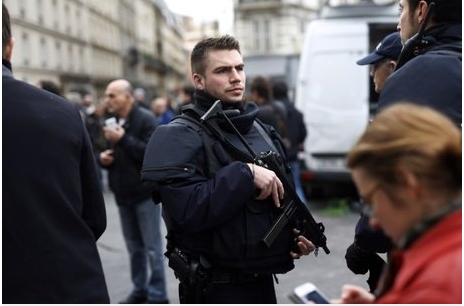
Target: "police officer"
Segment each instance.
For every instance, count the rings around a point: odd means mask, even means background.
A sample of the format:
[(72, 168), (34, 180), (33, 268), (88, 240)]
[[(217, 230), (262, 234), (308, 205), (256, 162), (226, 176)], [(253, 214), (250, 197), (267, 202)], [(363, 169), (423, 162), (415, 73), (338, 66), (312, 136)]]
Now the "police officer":
[[(396, 70), (387, 80), (379, 98), (379, 112), (390, 105), (402, 101), (407, 101), (431, 107), (448, 116), (456, 125), (461, 126), (462, 120), (462, 0), (400, 0), (400, 18), (398, 26), (402, 40), (405, 45), (399, 60)], [(425, 29), (424, 36), (417, 39), (406, 41), (416, 35), (423, 25)], [(431, 17), (426, 18), (428, 10)]]
[[(276, 303), (273, 275), (290, 271), (294, 267), (293, 260), (314, 250), (314, 245), (303, 236), (299, 236), (291, 226), (286, 226), (269, 249), (261, 240), (272, 223), (275, 212), (285, 192), (282, 183), (273, 171), (249, 162), (240, 161), (239, 155), (247, 154), (247, 150), (225, 118), (217, 117), (211, 123), (227, 141), (241, 152), (232, 152), (220, 142), (208, 136), (211, 131), (203, 124), (199, 124), (197, 119), (206, 113), (217, 100), (221, 101), (224, 112), (237, 130), (256, 153), (272, 150), (283, 157), (282, 145), (276, 132), (268, 126), (254, 123), (259, 109), (255, 103), (243, 103), (245, 78), (244, 65), (238, 41), (229, 35), (205, 39), (197, 44), (190, 55), (193, 80), (196, 87), (193, 104), (183, 112), (189, 120), (174, 121), (157, 129), (152, 136), (147, 147), (142, 172), (142, 180), (156, 184), (153, 195), (162, 202), (164, 219), (168, 229), (168, 250), (169, 264), (180, 281), (179, 294), (181, 303)], [(290, 252), (295, 236), (297, 236), (298, 253)]]
[[(354, 241), (347, 249), (345, 257), (348, 268), (356, 274), (366, 274), (369, 270), (369, 277), (367, 281), (371, 292), (375, 292), (381, 273), (384, 268), (385, 262), (377, 253), (384, 253), (390, 250), (392, 246), (390, 239), (385, 235), (381, 229), (372, 229), (369, 224), (369, 219), (366, 215), (362, 214), (355, 228), (355, 237)], [(402, 44), (399, 32), (395, 32), (388, 35), (379, 43), (374, 51), (365, 57), (355, 62), (359, 65), (372, 65), (371, 73), (374, 83), (376, 92), (380, 93), (387, 79), (395, 69), (397, 61), (402, 49)]]

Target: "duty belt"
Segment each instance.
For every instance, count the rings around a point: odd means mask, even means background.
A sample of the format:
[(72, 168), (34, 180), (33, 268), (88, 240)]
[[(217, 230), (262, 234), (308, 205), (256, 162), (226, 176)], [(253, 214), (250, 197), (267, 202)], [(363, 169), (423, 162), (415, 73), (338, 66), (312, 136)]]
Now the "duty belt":
[(226, 271), (216, 270), (213, 269), (210, 273), (210, 282), (213, 284), (239, 284), (251, 282), (260, 281), (268, 278), (272, 276), (272, 274), (246, 273), (239, 273)]

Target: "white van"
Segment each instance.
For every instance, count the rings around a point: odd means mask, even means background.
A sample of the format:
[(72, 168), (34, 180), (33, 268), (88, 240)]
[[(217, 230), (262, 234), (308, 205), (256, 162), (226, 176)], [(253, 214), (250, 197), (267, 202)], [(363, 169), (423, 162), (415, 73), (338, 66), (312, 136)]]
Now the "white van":
[(295, 105), (304, 115), (308, 136), (305, 141), (304, 150), (300, 156), (304, 161), (306, 168), (302, 170), (302, 180), (309, 196), (321, 192), (340, 195), (354, 190), (349, 173), (345, 166), (345, 158), (348, 151), (359, 137), (368, 123), (371, 111), (375, 108), (378, 98), (369, 74), (370, 66), (357, 66), (356, 61), (370, 53), (386, 35), (395, 31), (398, 21), (398, 6), (396, 2), (389, 5), (380, 7), (372, 3), (354, 6), (326, 7), (322, 10), (321, 17), (307, 24), (304, 44), (300, 59), (296, 88)]

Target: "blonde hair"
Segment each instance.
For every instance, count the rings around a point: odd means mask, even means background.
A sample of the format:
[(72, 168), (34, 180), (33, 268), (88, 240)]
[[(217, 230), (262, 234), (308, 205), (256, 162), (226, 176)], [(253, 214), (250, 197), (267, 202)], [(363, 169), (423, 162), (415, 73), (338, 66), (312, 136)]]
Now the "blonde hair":
[(397, 170), (402, 169), (412, 172), (422, 183), (426, 184), (435, 190), (452, 193), (460, 191), (462, 183), (462, 132), (447, 117), (430, 108), (406, 103), (398, 103), (382, 111), (367, 128), (361, 137), (348, 154), (347, 161), (347, 166), (351, 169), (360, 167), (372, 177), (386, 185), (397, 186), (403, 184)]

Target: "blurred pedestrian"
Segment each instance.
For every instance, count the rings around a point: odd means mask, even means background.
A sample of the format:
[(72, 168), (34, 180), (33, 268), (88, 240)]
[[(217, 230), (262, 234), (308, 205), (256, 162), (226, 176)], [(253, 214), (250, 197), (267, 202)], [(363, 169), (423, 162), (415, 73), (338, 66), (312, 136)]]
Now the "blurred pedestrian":
[(62, 93), (60, 88), (57, 84), (52, 81), (46, 80), (42, 80), (40, 81), (39, 82), (39, 87), (45, 90), (60, 96), (62, 96)]
[(81, 99), (81, 103), (79, 105), (79, 109), (89, 135), (92, 145), (95, 157), (97, 164), (99, 177), (102, 188), (103, 188), (103, 175), (102, 171), (101, 166), (98, 162), (99, 158), (99, 153), (106, 148), (106, 140), (103, 133), (103, 128), (105, 116), (105, 109), (104, 105), (95, 103), (94, 100), (93, 95), (89, 93), (84, 93)]
[[(405, 45), (400, 57), (396, 70), (386, 81), (379, 98), (379, 111), (392, 104), (401, 101), (408, 101), (422, 105), (429, 106), (448, 116), (456, 125), (461, 126), (462, 120), (462, 0), (399, 0), (400, 14), (398, 27), (402, 41)], [(418, 33), (421, 26), (426, 21), (424, 37), (419, 38), (419, 42), (412, 38), (408, 44), (406, 41)], [(430, 16), (427, 22), (425, 18), (428, 8), (431, 7)]]
[(68, 101), (59, 96), (13, 78), (11, 63), (14, 41), (11, 33), (10, 18), (6, 7), (2, 2), (2, 83), (3, 95), (2, 115), (3, 141), (2, 264), (2, 303), (39, 304), (60, 304), (109, 303), (109, 297), (96, 242), (106, 228), (106, 213), (89, 138), (77, 109)]
[(150, 108), (147, 101), (146, 100), (146, 94), (145, 89), (139, 87), (135, 89), (134, 88), (133, 95), (135, 100), (135, 104), (146, 109), (148, 109)]
[(195, 87), (192, 85), (185, 85), (180, 88), (177, 98), (178, 106), (176, 113), (177, 115), (181, 114), (182, 108), (187, 105), (191, 104), (193, 101), (193, 96), (195, 91)]
[[(163, 216), (168, 229), (167, 256), (171, 267), (179, 281), (179, 298), (182, 303), (276, 303), (274, 280), (275, 274), (288, 272), (294, 268), (293, 260), (314, 250), (314, 245), (304, 237), (293, 231), (293, 226), (289, 223), (282, 230), (270, 248), (261, 242), (266, 232), (271, 226), (276, 216), (274, 212), (285, 192), (281, 181), (273, 171), (254, 164), (238, 141), (237, 134), (233, 132), (232, 124), (256, 152), (272, 151), (282, 158), (282, 168), (287, 169), (280, 139), (270, 126), (261, 125), (255, 121), (258, 111), (256, 104), (243, 102), (245, 79), (244, 65), (238, 41), (227, 35), (216, 38), (206, 38), (197, 44), (191, 53), (192, 77), (196, 87), (193, 104), (184, 109), (183, 117), (174, 120), (169, 124), (158, 127), (147, 146), (142, 173), (142, 179), (148, 183), (156, 183), (153, 189), (153, 196), (160, 199), (163, 204)], [(216, 131), (224, 136), (221, 140), (207, 136), (210, 130), (198, 120), (205, 114), (219, 99), (223, 108), (231, 112), (231, 125), (224, 118), (212, 115), (208, 122), (217, 127)], [(298, 253), (292, 252), (292, 246), (297, 247)], [(242, 152), (240, 159), (237, 152)], [(247, 162), (243, 156), (248, 156)]]
[(386, 109), (377, 116), (348, 154), (347, 162), (360, 195), (365, 199), (364, 211), (370, 218), (370, 224), (374, 227), (381, 227), (395, 245), (395, 249), (391, 252), (388, 270), (382, 277), (374, 296), (361, 288), (346, 285), (342, 292), (342, 303), (427, 304), (462, 303), (462, 135), (460, 130), (446, 117), (430, 108), (411, 104), (397, 104)]
[[(361, 213), (361, 217), (356, 225), (354, 242), (347, 248), (345, 257), (348, 268), (356, 274), (366, 274), (369, 270), (369, 277), (367, 280), (371, 293), (375, 291), (381, 274), (385, 266), (385, 262), (377, 253), (386, 253), (391, 249), (392, 245), (390, 239), (385, 235), (381, 229), (372, 229), (369, 225), (369, 218)], [(371, 76), (375, 85), (375, 92), (380, 93), (386, 80), (393, 72), (402, 48), (401, 38), (398, 31), (388, 35), (379, 43), (374, 51), (365, 57), (357, 61), (357, 65), (372, 65)]]
[(257, 104), (259, 108), (258, 117), (262, 122), (271, 125), (279, 134), (283, 139), (285, 148), (288, 148), (289, 145), (287, 137), (287, 110), (281, 101), (275, 101), (272, 96), (272, 90), (270, 82), (263, 76), (257, 76), (251, 81), (250, 88), (251, 98), (253, 102)]
[(168, 124), (174, 116), (175, 115), (173, 110), (168, 106), (168, 100), (164, 97), (157, 97), (152, 101), (151, 105), (151, 109), (155, 115), (156, 119), (157, 119), (158, 125)]
[(286, 109), (286, 124), (287, 154), (290, 166), (291, 166), (296, 191), (301, 201), (308, 205), (304, 190), (301, 184), (300, 175), (300, 162), (298, 158), (298, 152), (303, 150), (303, 144), (307, 134), (307, 130), (304, 121), (303, 115), (300, 111), (296, 109), (294, 105), (290, 100), (288, 96), (288, 85), (283, 81), (279, 81), (272, 84), (272, 91), (274, 99), (283, 103)]
[(149, 188), (140, 182), (140, 174), (146, 145), (151, 135), (157, 126), (155, 117), (151, 112), (135, 104), (131, 86), (127, 80), (121, 79), (110, 82), (107, 86), (105, 93), (105, 101), (109, 113), (115, 116), (113, 125), (104, 126), (104, 134), (112, 148), (100, 153), (100, 164), (108, 170), (109, 187), (114, 193), (119, 212), (124, 239), (129, 252), (130, 266), (133, 287), (129, 296), (119, 303), (168, 303), (162, 250), (161, 229), (161, 207), (153, 202)]

